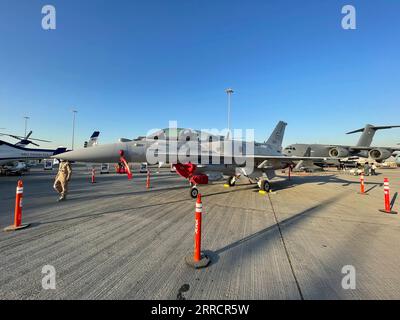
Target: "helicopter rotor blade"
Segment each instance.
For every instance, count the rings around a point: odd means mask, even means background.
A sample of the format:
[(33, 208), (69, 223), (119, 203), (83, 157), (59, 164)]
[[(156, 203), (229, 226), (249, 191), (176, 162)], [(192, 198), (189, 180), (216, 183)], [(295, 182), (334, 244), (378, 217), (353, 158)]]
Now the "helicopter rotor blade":
[(29, 140), (28, 141), (29, 143), (39, 147), (40, 145), (33, 142)]
[(42, 142), (46, 142), (50, 143), (51, 141), (39, 139), (33, 138), (29, 139), (30, 140), (38, 141)]

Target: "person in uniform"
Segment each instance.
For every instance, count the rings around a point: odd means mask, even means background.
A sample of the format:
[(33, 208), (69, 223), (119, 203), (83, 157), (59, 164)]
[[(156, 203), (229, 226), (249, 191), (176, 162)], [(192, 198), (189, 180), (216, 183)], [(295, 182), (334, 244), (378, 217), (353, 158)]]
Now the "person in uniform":
[(68, 184), (70, 180), (72, 172), (71, 166), (69, 162), (70, 161), (61, 160), (58, 172), (55, 178), (54, 187), (54, 188), (60, 195), (58, 201), (62, 201), (66, 199), (66, 197), (68, 190)]
[(376, 174), (376, 170), (377, 168), (376, 163), (373, 163), (371, 167), (371, 175), (378, 175)]
[(365, 176), (369, 176), (370, 174), (370, 166), (368, 162), (367, 161), (364, 165), (364, 174)]

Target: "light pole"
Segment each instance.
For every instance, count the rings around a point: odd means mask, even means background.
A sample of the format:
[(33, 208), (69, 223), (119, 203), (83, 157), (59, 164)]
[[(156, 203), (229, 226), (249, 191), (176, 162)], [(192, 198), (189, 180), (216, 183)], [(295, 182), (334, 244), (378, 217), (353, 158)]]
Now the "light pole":
[(24, 117), (25, 121), (25, 133), (24, 135), (26, 138), (27, 134), (27, 122), (29, 118), (30, 120), (30, 117), (26, 116)]
[(228, 135), (230, 132), (230, 121), (231, 105), (231, 96), (234, 92), (233, 89), (229, 88), (224, 91), (227, 93), (228, 99)]
[(72, 138), (72, 151), (74, 148), (74, 137), (75, 127), (75, 123), (76, 113), (79, 111), (75, 110), (72, 110), (73, 114), (73, 123)]

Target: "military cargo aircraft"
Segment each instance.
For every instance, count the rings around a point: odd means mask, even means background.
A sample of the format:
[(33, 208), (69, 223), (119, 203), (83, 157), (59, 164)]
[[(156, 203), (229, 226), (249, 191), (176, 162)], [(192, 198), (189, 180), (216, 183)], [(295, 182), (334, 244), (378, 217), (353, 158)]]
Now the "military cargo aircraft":
[(363, 132), (362, 133), (356, 146), (338, 145), (314, 144), (293, 144), (286, 147), (283, 152), (286, 156), (301, 156), (305, 154), (309, 148), (310, 150), (310, 156), (317, 157), (325, 157), (348, 158), (355, 157), (370, 158), (377, 162), (381, 162), (391, 157), (394, 152), (400, 150), (400, 148), (386, 147), (371, 147), (372, 140), (377, 130), (396, 128), (400, 127), (400, 126), (375, 126), (367, 124), (364, 128), (349, 132), (346, 134), (351, 134), (359, 132)]

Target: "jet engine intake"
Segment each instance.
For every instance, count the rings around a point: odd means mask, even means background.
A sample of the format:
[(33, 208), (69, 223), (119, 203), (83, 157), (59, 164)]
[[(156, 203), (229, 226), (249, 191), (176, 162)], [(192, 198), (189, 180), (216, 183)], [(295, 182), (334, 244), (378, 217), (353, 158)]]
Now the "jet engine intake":
[(388, 159), (390, 156), (391, 158), (391, 153), (389, 150), (380, 148), (378, 149), (373, 149), (369, 151), (369, 157), (378, 162)]
[(345, 148), (341, 147), (334, 147), (329, 150), (329, 156), (332, 157), (337, 157), (341, 158), (348, 157), (349, 155), (349, 150)]

